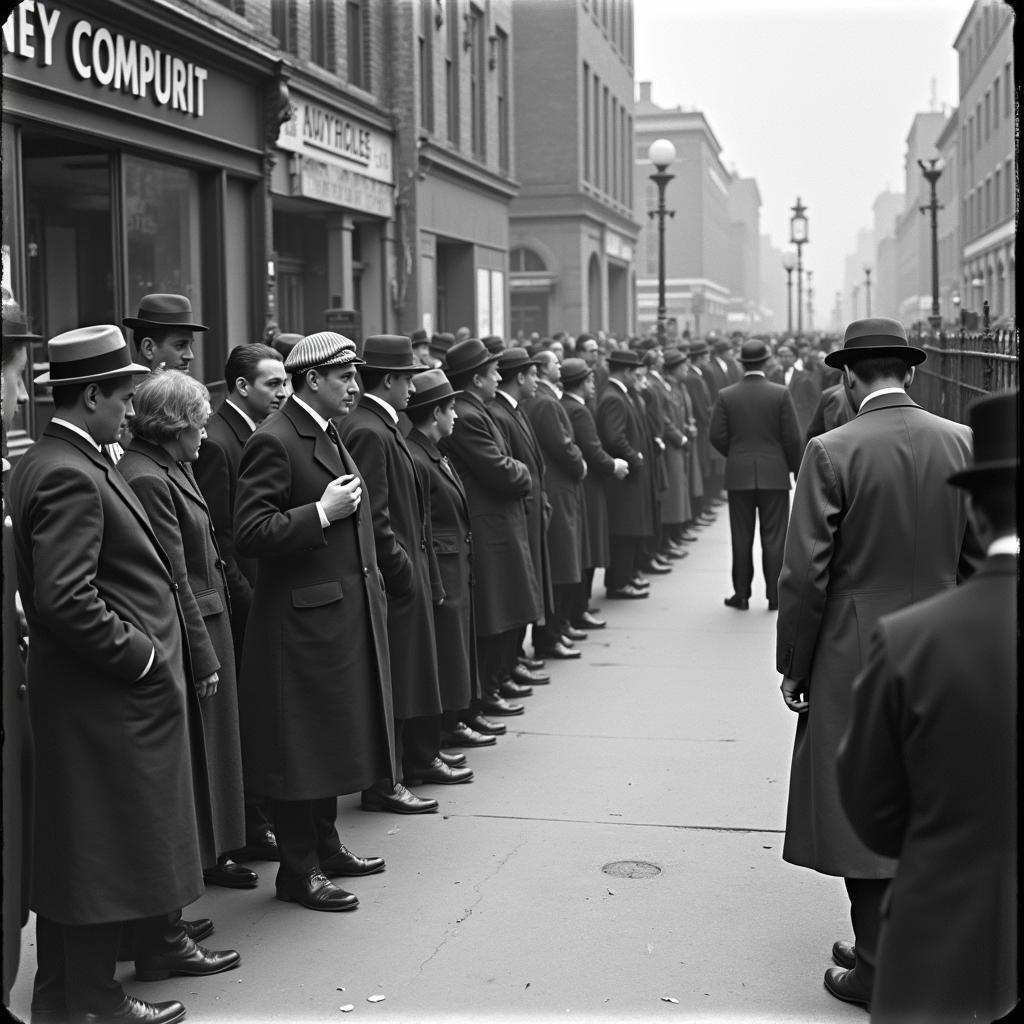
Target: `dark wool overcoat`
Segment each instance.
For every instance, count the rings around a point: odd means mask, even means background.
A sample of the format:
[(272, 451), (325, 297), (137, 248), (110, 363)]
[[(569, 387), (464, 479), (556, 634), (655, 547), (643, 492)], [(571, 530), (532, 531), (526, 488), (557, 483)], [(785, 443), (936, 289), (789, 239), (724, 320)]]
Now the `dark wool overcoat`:
[(616, 380), (611, 379), (599, 397), (596, 419), (601, 446), (612, 456), (625, 459), (629, 465), (629, 473), (622, 481), (610, 476), (604, 481), (608, 512), (609, 536), (645, 537), (651, 533), (654, 511), (649, 460), (646, 451), (647, 446), (642, 412)]
[(240, 848), (245, 840), (241, 757), (235, 660), (226, 575), (207, 507), (189, 470), (176, 463), (164, 449), (135, 437), (117, 466), (140, 500), (171, 563), (184, 615), (195, 678), (204, 679), (216, 671), (219, 677), (216, 694), (200, 699), (211, 798), (216, 853), (221, 854)]
[(397, 424), (379, 403), (363, 395), (355, 409), (340, 421), (340, 435), (360, 470), (364, 488), (364, 506), (372, 515), (378, 566), (384, 578), (388, 609), (387, 623), (395, 717), (400, 719), (441, 714), (441, 707), (432, 606), (432, 554), (429, 549), (429, 511), (409, 448)]
[(770, 381), (788, 388), (791, 395), (800, 425), (801, 431), (806, 432), (810, 423), (814, 416), (821, 393), (821, 389), (815, 377), (811, 372), (794, 368), (789, 384), (785, 384), (785, 371), (781, 369), (770, 375)]
[(587, 569), (606, 566), (609, 555), (607, 501), (605, 493), (605, 482), (614, 475), (614, 458), (604, 450), (598, 437), (597, 426), (590, 408), (581, 397), (564, 393), (561, 402), (567, 413), (573, 432), (574, 439), (586, 462), (588, 471), (583, 483), (586, 524), (586, 542), (583, 555), (583, 567)]
[(259, 561), (243, 656), (245, 696), (240, 708), (245, 788), (254, 794), (285, 800), (306, 800), (360, 791), (381, 778), (394, 778), (393, 715), (387, 635), (387, 607), (383, 581), (377, 569), (372, 518), (365, 489), (358, 512), (323, 528), (315, 506), (331, 479), (360, 472), (345, 448), (339, 449), (307, 411), (291, 398), (247, 440), (240, 467), (235, 522), (239, 553)]
[(839, 426), (853, 418), (855, 412), (845, 389), (844, 383), (841, 379), (838, 383), (825, 388), (822, 392), (814, 413), (806, 429), (806, 440)]
[(439, 573), (439, 586), (433, 612), (441, 701), (444, 711), (464, 710), (480, 692), (477, 668), (474, 614), (473, 536), (468, 499), (454, 467), (433, 441), (414, 426), (407, 437), (410, 452), (419, 473), (421, 486), (429, 505), (431, 541)]
[(711, 472), (711, 448), (708, 435), (712, 402), (706, 382), (695, 367), (690, 366), (683, 381), (691, 401), (692, 411), (698, 434), (694, 439), (702, 482)]
[(457, 418), (452, 435), (441, 442), (440, 450), (449, 455), (466, 491), (471, 514), (474, 562), (474, 596), (478, 635), (483, 636), (495, 635), (519, 628), (542, 618), (544, 610), (541, 586), (531, 556), (525, 501), (534, 486), (527, 465), (512, 456), (503, 434), (478, 396), (467, 392), (455, 398)]
[(687, 466), (690, 459), (690, 442), (687, 430), (687, 418), (682, 396), (685, 390), (681, 385), (658, 379), (652, 385), (665, 389), (667, 423), (666, 428), (664, 462), (667, 479), (667, 485), (661, 508), (662, 521), (669, 524), (684, 523), (692, 517)]
[(896, 862), (869, 849), (855, 834), (840, 803), (835, 768), (838, 747), (849, 720), (852, 683), (865, 663), (870, 636), (880, 618), (955, 585), (968, 532), (964, 494), (945, 483), (949, 476), (965, 467), (971, 454), (971, 430), (922, 410), (903, 391), (871, 399), (854, 420), (809, 442), (799, 467), (779, 584), (777, 666), (779, 673), (804, 683), (810, 708), (797, 719), (790, 780), (783, 859), (831, 875), (859, 878), (891, 878)]
[[(202, 864), (211, 862), (213, 842), (200, 713), (189, 662), (178, 587), (171, 566), (139, 500), (117, 470), (83, 437), (53, 422), (12, 470), (11, 491), (18, 583), (30, 635), (27, 675), (37, 764), (34, 820), (32, 910), (63, 925), (97, 924), (165, 914), (188, 905), (203, 893)], [(142, 675), (155, 647), (151, 670)]]

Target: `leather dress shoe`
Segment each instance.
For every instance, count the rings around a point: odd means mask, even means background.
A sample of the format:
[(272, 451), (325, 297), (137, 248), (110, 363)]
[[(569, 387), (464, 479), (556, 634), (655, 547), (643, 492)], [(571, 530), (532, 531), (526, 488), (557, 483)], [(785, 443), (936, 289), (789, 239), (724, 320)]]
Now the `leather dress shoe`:
[(235, 950), (212, 951), (186, 938), (177, 948), (154, 952), (147, 952), (136, 957), (135, 964), (136, 978), (140, 981), (161, 981), (173, 975), (206, 976), (221, 973), (238, 966), (241, 960), (240, 954)]
[(564, 630), (564, 635), (573, 641), (583, 641), (588, 639), (588, 634), (583, 630), (572, 625), (568, 625)]
[(871, 994), (870, 990), (857, 976), (855, 971), (838, 967), (831, 967), (824, 974), (824, 986), (831, 995), (843, 1001), (869, 1008)]
[(481, 706), (484, 714), (500, 716), (516, 716), (524, 713), (525, 709), (524, 705), (507, 702), (497, 691), (483, 694), (481, 701)]
[(453, 730), (442, 732), (441, 742), (443, 747), (471, 747), (492, 746), (496, 744), (496, 737), (492, 735), (485, 735), (464, 722), (458, 722)]
[(311, 910), (330, 912), (353, 911), (358, 905), (358, 898), (333, 884), (319, 868), (305, 875), (294, 877), (278, 875), (276, 882), (276, 899), (285, 902), (295, 902)]
[(619, 588), (606, 590), (606, 597), (610, 599), (645, 599), (649, 597), (649, 591), (637, 588), (632, 583)]
[(632, 585), (638, 589), (646, 590), (650, 588), (650, 581), (637, 573), (630, 581)]
[[(214, 922), (208, 918), (200, 918), (192, 921), (182, 919), (180, 923), (187, 937), (194, 942), (198, 942), (212, 934), (214, 930)], [(117, 954), (117, 961), (122, 962), (135, 959), (136, 939), (134, 930), (129, 922), (122, 929), (122, 935)], [(56, 1024), (67, 1016), (66, 1010), (62, 1007), (55, 1010), (47, 1008), (32, 1009), (33, 1016), (39, 1016), (41, 1021), (52, 1021)]]
[(684, 544), (692, 543), (700, 539), (695, 535), (687, 530), (680, 537), (680, 542)]
[(605, 620), (599, 618), (589, 612), (585, 611), (579, 618), (571, 623), (575, 628), (583, 630), (597, 630), (605, 628), (607, 624)]
[(420, 798), (414, 795), (401, 783), (396, 783), (392, 789), (386, 790), (374, 786), (363, 791), (361, 797), (361, 809), (368, 811), (386, 811), (405, 814), (432, 813), (438, 809), (438, 802), (431, 798)]
[(531, 671), (541, 671), (545, 666), (544, 660), (535, 658), (529, 658), (522, 655), (517, 658), (517, 664)]
[(733, 594), (731, 597), (724, 599), (724, 604), (729, 607), (739, 610), (743, 610), (745, 611), (749, 609), (749, 599)]
[(644, 571), (654, 575), (667, 575), (673, 571), (672, 567), (668, 564), (655, 561), (652, 560), (644, 565)]
[[(536, 670), (531, 670), (520, 664), (518, 664), (513, 667), (511, 674), (511, 678), (515, 682), (525, 686), (540, 685), (545, 685), (550, 683), (550, 676), (543, 672)], [(543, 662), (538, 662), (543, 665)]]
[(507, 729), (504, 723), (491, 721), (481, 713), (469, 717), (467, 724), (470, 728), (478, 734), (488, 737), (496, 737), (506, 734)]
[(191, 921), (181, 920), (181, 922), (189, 939), (196, 943), (212, 934), (214, 930), (214, 924), (212, 920), (208, 918), (201, 918)]
[(770, 599), (768, 602), (768, 611), (778, 611), (779, 604), (777, 599), (773, 600)]
[(438, 757), (446, 764), (451, 767), (460, 767), (466, 765), (466, 756), (461, 753), (447, 753), (442, 750), (438, 752)]
[(258, 873), (236, 863), (229, 858), (218, 859), (217, 865), (203, 871), (204, 880), (207, 885), (214, 885), (231, 888), (246, 889), (255, 888), (258, 883)]
[(558, 641), (548, 648), (544, 648), (542, 652), (545, 658), (551, 658), (557, 660), (567, 660), (581, 657), (581, 651), (570, 648)]
[(239, 861), (256, 860), (279, 861), (280, 857), (275, 834), (270, 827), (265, 827), (247, 836), (246, 845), (240, 850), (232, 852), (232, 858)]
[(331, 878), (340, 876), (357, 877), (380, 872), (385, 869), (385, 860), (380, 857), (360, 857), (355, 855), (342, 844), (337, 851), (320, 861), (320, 871), (324, 876)]
[(439, 757), (435, 757), (431, 763), (426, 767), (414, 769), (406, 774), (406, 780), (411, 785), (426, 784), (458, 784), (471, 782), (475, 776), (473, 770), (467, 767), (451, 767), (445, 764)]
[(498, 692), (501, 696), (507, 699), (514, 699), (530, 696), (534, 693), (532, 687), (519, 684), (511, 679), (501, 681)]
[(87, 1024), (174, 1024), (185, 1019), (186, 1011), (184, 1005), (176, 1001), (169, 1001), (152, 1004), (128, 995), (121, 1007), (110, 1013), (86, 1013), (79, 1019)]
[(844, 969), (851, 970), (856, 966), (856, 948), (854, 943), (839, 940), (835, 942), (832, 948), (832, 957), (835, 963)]

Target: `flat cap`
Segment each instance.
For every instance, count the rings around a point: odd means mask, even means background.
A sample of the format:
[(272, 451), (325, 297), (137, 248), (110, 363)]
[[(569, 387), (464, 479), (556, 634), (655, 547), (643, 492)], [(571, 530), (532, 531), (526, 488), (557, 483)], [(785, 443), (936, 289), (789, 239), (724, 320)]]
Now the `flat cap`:
[(323, 331), (304, 337), (294, 346), (285, 359), (285, 369), (290, 374), (299, 373), (312, 368), (350, 364), (360, 364), (364, 363), (357, 355), (355, 343), (346, 337), (335, 332)]

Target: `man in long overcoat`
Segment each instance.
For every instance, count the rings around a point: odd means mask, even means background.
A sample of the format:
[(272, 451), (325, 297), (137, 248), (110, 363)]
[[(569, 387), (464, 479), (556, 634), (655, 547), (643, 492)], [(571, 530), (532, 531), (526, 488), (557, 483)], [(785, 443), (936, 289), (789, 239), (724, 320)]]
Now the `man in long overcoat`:
[(1017, 782), (1019, 542), (1016, 509), (1019, 456), (1018, 391), (981, 398), (969, 411), (974, 435), (974, 462), (949, 482), (969, 491), (971, 516), (988, 557), (963, 585), (880, 620), (864, 671), (853, 686), (851, 719), (839, 752), (838, 779), (844, 807), (857, 834), (876, 852), (899, 860), (885, 903), (871, 1013), (875, 1024), (952, 1024), (959, 1021), (1007, 1019), (1018, 999), (1018, 931)]
[(813, 417), (821, 394), (821, 389), (810, 371), (797, 366), (797, 356), (795, 350), (789, 345), (778, 346), (777, 354), (782, 367), (770, 374), (769, 380), (786, 386), (792, 396), (801, 431), (805, 432)]
[[(695, 458), (693, 480), (700, 488), (691, 490), (695, 525), (702, 526), (713, 519), (712, 503), (716, 495), (712, 488), (711, 471), (711, 448), (708, 434), (712, 404), (709, 388), (700, 369), (692, 358), (687, 363), (683, 383), (689, 396), (696, 433), (692, 439)], [(692, 357), (695, 352), (698, 358), (708, 350), (703, 342), (692, 342), (687, 350)]]
[(793, 753), (783, 857), (786, 861), (845, 879), (856, 942), (856, 966), (833, 993), (846, 1000), (869, 1002), (877, 947), (880, 901), (896, 863), (867, 848), (854, 832), (840, 804), (835, 769), (837, 750), (849, 717), (851, 684), (860, 670), (870, 635), (879, 618), (955, 585), (967, 535), (966, 503), (944, 481), (967, 464), (971, 448), (970, 429), (924, 411), (905, 392), (925, 351), (908, 345), (903, 325), (885, 317), (851, 322), (846, 331), (843, 348), (828, 355), (829, 364), (841, 367), (859, 412), (854, 420), (809, 442), (799, 468), (779, 585), (777, 661), (785, 704), (799, 714)]
[(247, 440), (240, 465), (235, 515), (236, 541), (240, 554), (260, 561), (241, 663), (246, 696), (239, 709), (246, 790), (269, 798), (280, 854), (276, 896), (315, 910), (340, 911), (354, 909), (358, 898), (331, 883), (331, 876), (364, 874), (384, 868), (382, 859), (354, 857), (340, 842), (335, 825), (338, 794), (359, 792), (385, 776), (394, 779), (393, 718), (383, 582), (378, 572), (371, 515), (361, 508), (361, 482), (355, 463), (339, 439), (331, 418), (349, 413), (357, 396), (355, 344), (332, 331), (303, 337), (285, 360), (295, 390), (277, 414)]
[[(149, 371), (133, 362), (118, 327), (106, 325), (72, 330), (48, 342), (50, 369), (35, 382), (53, 386), (55, 416), (12, 473), (11, 488), (18, 583), (31, 638), (27, 670), (37, 760), (32, 905), (37, 917), (37, 961), (33, 1008), (38, 1014), (114, 1016), (170, 1024), (185, 1017), (181, 1003), (145, 1004), (126, 996), (114, 974), (123, 921), (141, 919), (160, 936), (170, 917), (203, 894), (202, 865), (212, 852), (212, 832), (198, 704), (191, 677), (181, 609), (172, 569), (139, 501), (100, 448), (117, 441), (131, 407), (133, 375)], [(174, 959), (191, 959), (199, 974), (236, 965), (238, 953), (208, 955), (182, 933), (183, 942)]]

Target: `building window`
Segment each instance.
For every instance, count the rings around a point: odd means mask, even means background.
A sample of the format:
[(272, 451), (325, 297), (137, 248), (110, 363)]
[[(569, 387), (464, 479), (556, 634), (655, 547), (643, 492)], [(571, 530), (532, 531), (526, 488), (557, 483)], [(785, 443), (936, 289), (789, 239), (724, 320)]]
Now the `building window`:
[(981, 148), (982, 142), (982, 121), (981, 104), (980, 102), (976, 104), (975, 119), (975, 149), (977, 150)]
[(602, 141), (602, 127), (600, 115), (600, 87), (598, 75), (594, 74), (592, 83), (593, 125), (593, 141), (594, 145), (593, 158), (593, 170), (592, 183), (599, 188), (601, 184), (600, 156)]
[(420, 125), (431, 133), (434, 129), (433, 62), (433, 40), (434, 32), (433, 16), (434, 0), (420, 0), (420, 27), (418, 48), (420, 79)]
[(1004, 84), (1004, 101), (1003, 108), (1007, 117), (1013, 116), (1012, 87), (1012, 72), (1011, 65), (1008, 61), (1004, 68), (1003, 80)]
[(591, 177), (591, 136), (592, 132), (590, 102), (590, 72), (588, 63), (584, 61), (582, 66), (583, 150), (583, 180), (589, 182)]
[(618, 151), (619, 143), (617, 109), (617, 101), (613, 96), (610, 101), (610, 129), (609, 133), (611, 154), (610, 152), (609, 185), (607, 190), (610, 197), (616, 198), (618, 194)]
[(984, 187), (984, 214), (985, 220), (984, 225), (986, 229), (990, 228), (993, 222), (992, 197), (992, 179), (990, 177), (986, 179)]
[(457, 0), (446, 0), (447, 50), (445, 65), (446, 73), (447, 129), (448, 140), (458, 147), (460, 140), (459, 111), (459, 67), (458, 63), (459, 45), (459, 25)]
[(984, 137), (986, 142), (990, 136), (991, 130), (991, 94), (987, 90), (984, 97)]
[(244, 17), (245, 14), (245, 5), (244, 0), (216, 0), (214, 1), (230, 10), (234, 13)]
[(997, 130), (999, 121), (999, 107), (1000, 79), (998, 75), (994, 79), (991, 95), (992, 95), (992, 124), (993, 130)]
[(1000, 167), (995, 170), (993, 192), (993, 211), (994, 219), (997, 223), (1001, 216), (1002, 188), (1002, 171)]
[[(634, 160), (626, 160), (628, 179), (626, 205), (633, 208), (634, 184)], [(632, 116), (627, 116), (627, 139), (632, 140), (634, 136), (634, 126)]]
[(471, 4), (467, 29), (472, 46), (470, 57), (470, 98), (471, 146), (473, 155), (482, 161), (486, 158), (486, 139), (485, 130), (486, 108), (486, 45), (483, 12)]
[(1008, 218), (1014, 215), (1013, 189), (1014, 187), (1012, 160), (1007, 160), (1005, 164), (1004, 184), (1005, 190), (1005, 205), (1006, 215)]
[(346, 0), (346, 25), (347, 79), (350, 85), (365, 89), (369, 88), (368, 73), (365, 60), (365, 44), (364, 35), (365, 29), (363, 0)]
[(312, 62), (328, 70), (334, 72), (336, 65), (334, 38), (334, 4), (329, 0), (309, 0), (310, 16), (310, 41)]
[(547, 268), (543, 259), (533, 250), (524, 246), (511, 249), (509, 256), (509, 267), (511, 273), (535, 273), (546, 272)]
[(509, 61), (508, 34), (501, 29), (496, 29), (497, 65), (497, 98), (498, 136), (498, 159), (500, 168), (507, 171), (510, 167), (510, 127), (508, 94), (509, 90)]
[(277, 39), (281, 49), (293, 54), (297, 54), (297, 5), (296, 0), (272, 0), (271, 11), (271, 31)]

